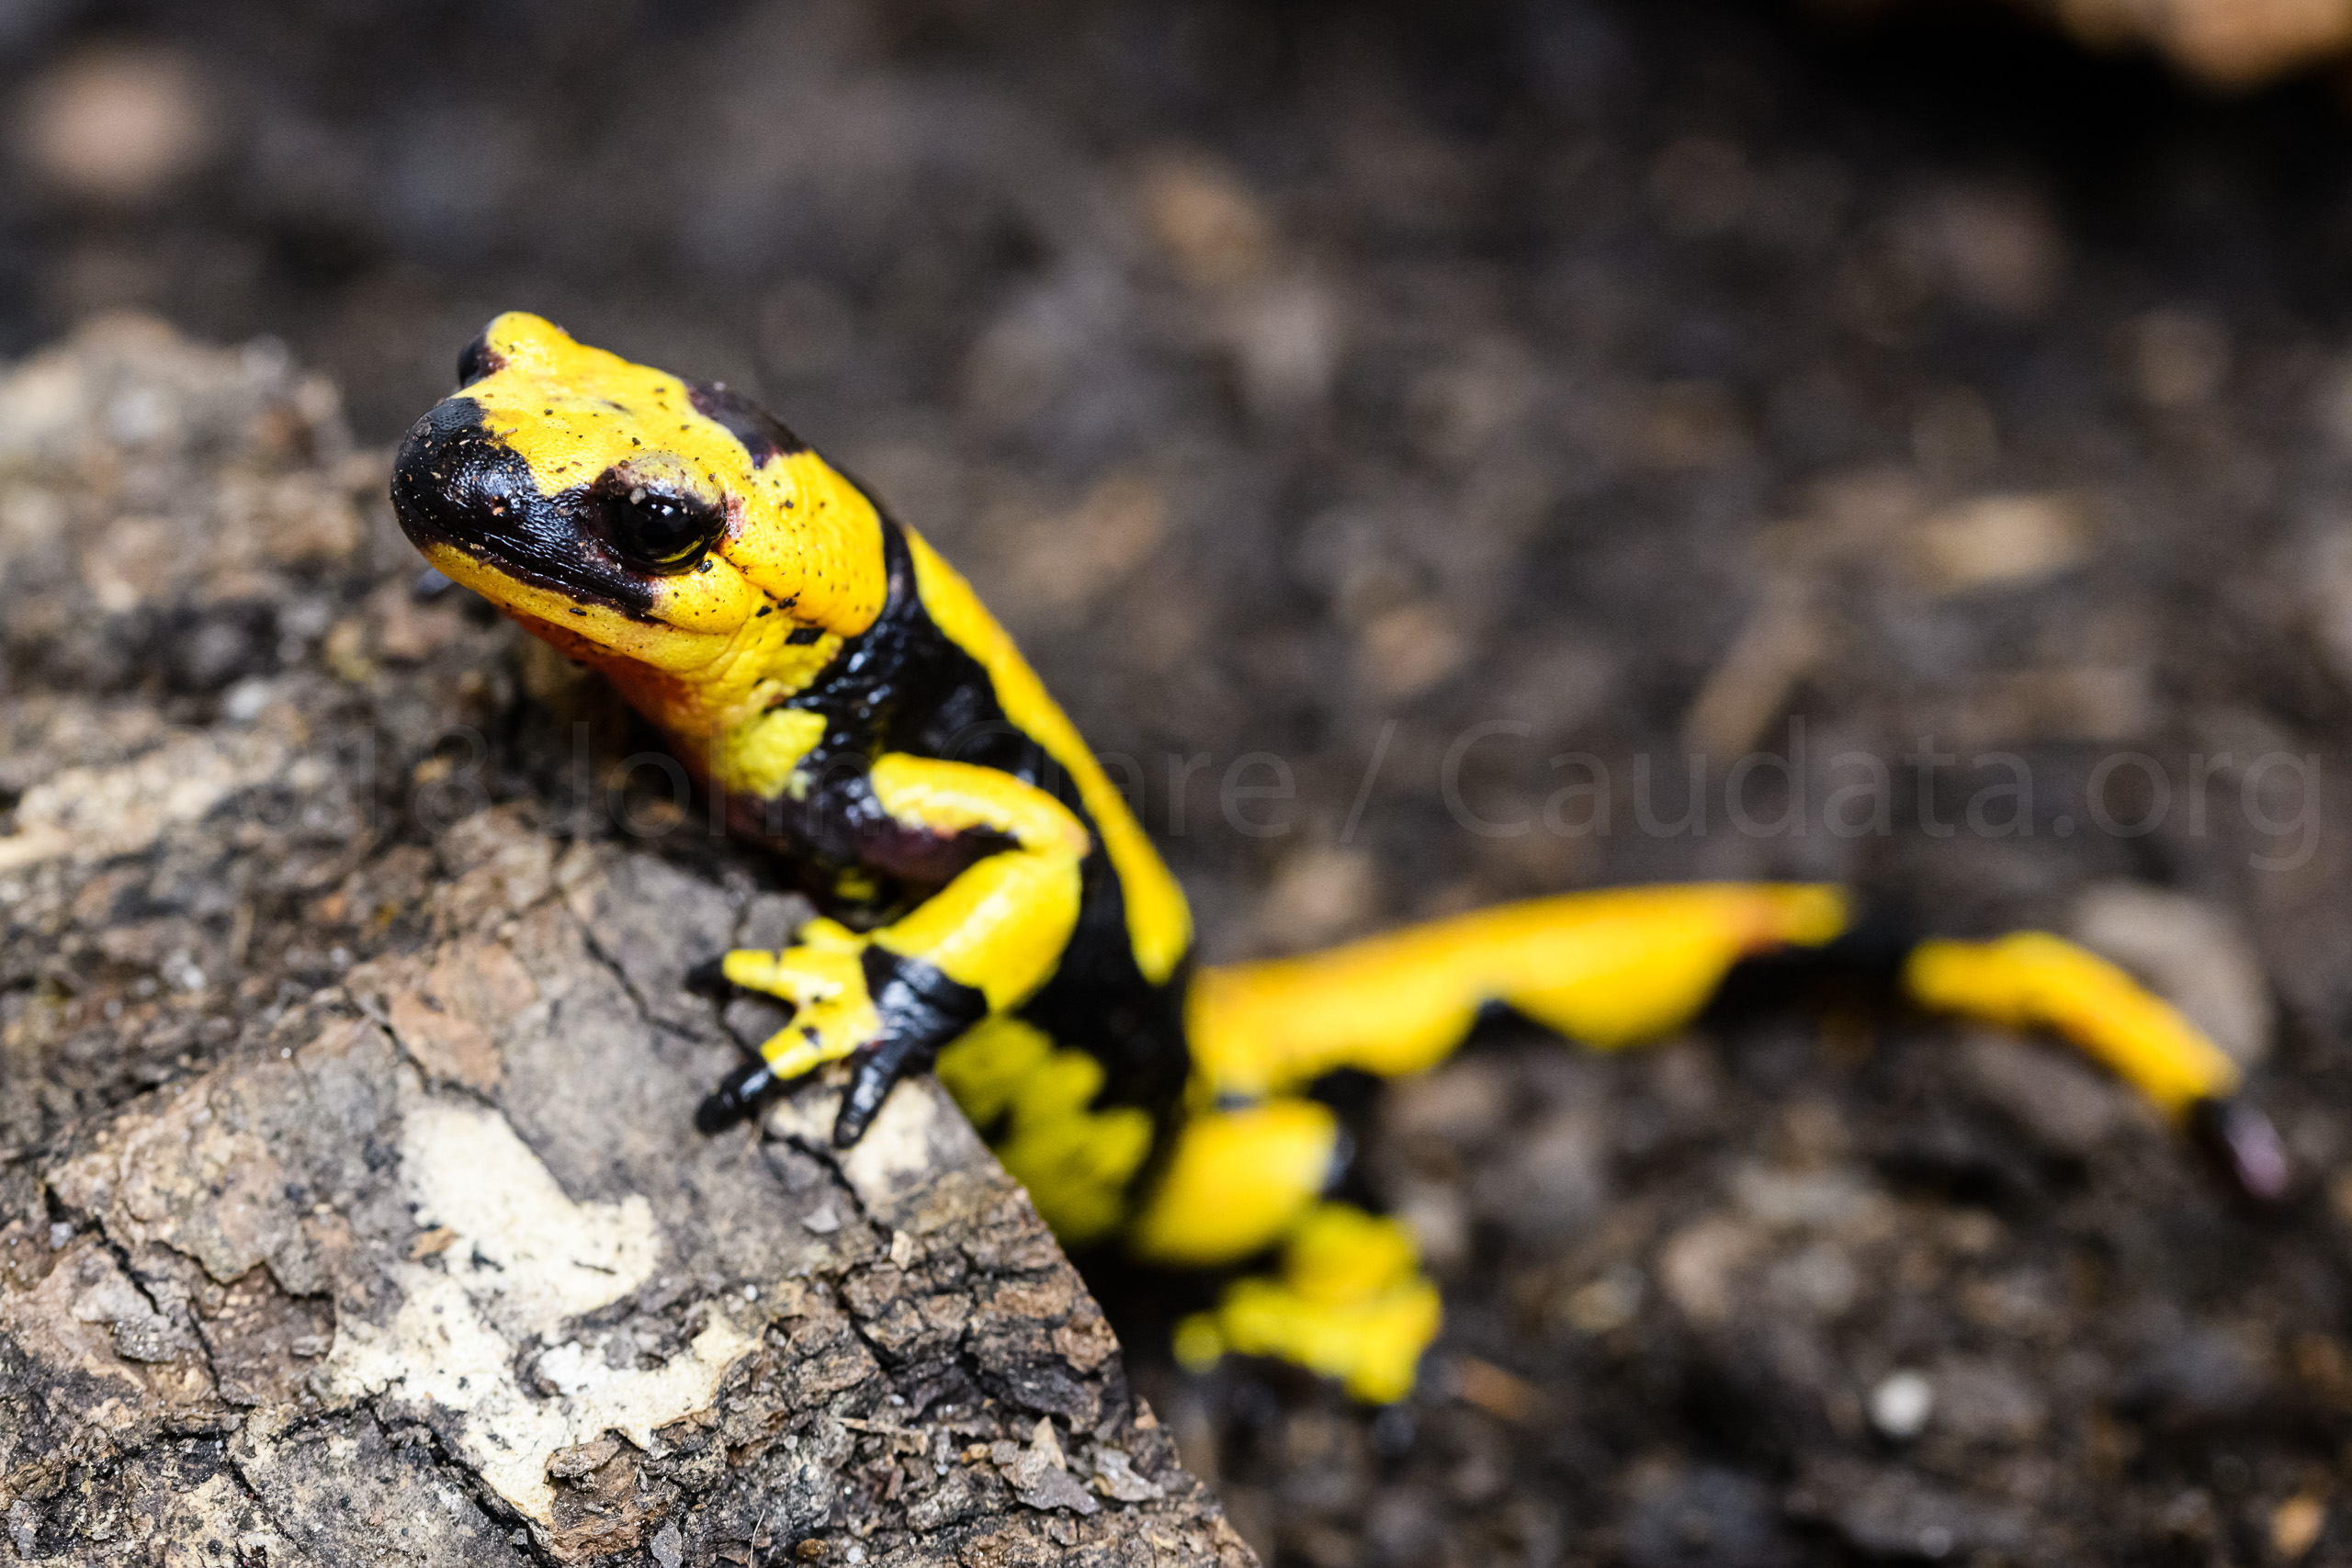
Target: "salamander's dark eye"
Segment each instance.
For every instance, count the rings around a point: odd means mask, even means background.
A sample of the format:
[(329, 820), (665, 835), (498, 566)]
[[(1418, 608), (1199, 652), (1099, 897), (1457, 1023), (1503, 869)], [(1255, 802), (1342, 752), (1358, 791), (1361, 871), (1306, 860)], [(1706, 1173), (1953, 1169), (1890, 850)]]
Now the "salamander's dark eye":
[(690, 570), (699, 562), (725, 528), (724, 510), (702, 499), (634, 482), (623, 474), (609, 474), (590, 493), (594, 529), (618, 556), (634, 567), (655, 573), (673, 574)]
[(491, 349), (486, 330), (466, 345), (459, 354), (457, 366), (458, 386), (461, 390), (500, 369), (503, 361)]

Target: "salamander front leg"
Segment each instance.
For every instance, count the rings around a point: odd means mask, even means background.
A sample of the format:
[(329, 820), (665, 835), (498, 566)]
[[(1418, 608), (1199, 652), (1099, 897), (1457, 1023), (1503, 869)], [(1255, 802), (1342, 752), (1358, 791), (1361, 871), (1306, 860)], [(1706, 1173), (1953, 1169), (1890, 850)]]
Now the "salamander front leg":
[(761, 1044), (758, 1060), (731, 1074), (697, 1111), (696, 1125), (707, 1133), (720, 1130), (752, 1113), (763, 1095), (832, 1062), (855, 1057), (857, 1065), (834, 1125), (834, 1142), (846, 1147), (862, 1135), (899, 1078), (931, 1068), (942, 1046), (986, 1014), (985, 1001), (976, 989), (951, 979), (929, 963), (893, 951), (822, 919), (802, 929), (798, 943), (779, 952), (736, 950), (722, 959), (719, 971), (728, 984), (784, 1000), (795, 1010), (792, 1021)]
[(865, 971), (866, 941), (831, 920), (817, 919), (803, 928), (795, 945), (779, 951), (736, 949), (693, 976), (700, 988), (731, 986), (768, 996), (791, 1006), (793, 1021), (761, 1044), (757, 1059), (732, 1073), (696, 1111), (696, 1127), (707, 1133), (717, 1132), (753, 1113), (761, 1100), (773, 1090), (828, 1063), (846, 1057), (876, 1038), (882, 1025)]
[(763, 1044), (760, 1062), (729, 1078), (698, 1112), (698, 1124), (723, 1126), (745, 1114), (763, 1091), (841, 1059), (855, 1057), (855, 1069), (836, 1120), (832, 1141), (846, 1148), (863, 1135), (899, 1079), (929, 1069), (943, 1046), (982, 1020), (1015, 1008), (1051, 975), (1077, 919), (1080, 862), (1091, 845), (1086, 829), (1051, 795), (994, 769), (892, 753), (875, 760), (869, 776), (875, 799), (903, 831), (943, 838), (971, 834), (1005, 848), (978, 859), (894, 923), (861, 936), (831, 920), (811, 921), (794, 946), (775, 953), (745, 949), (727, 954), (720, 967), (727, 982), (786, 1000), (795, 1008), (793, 1023)]

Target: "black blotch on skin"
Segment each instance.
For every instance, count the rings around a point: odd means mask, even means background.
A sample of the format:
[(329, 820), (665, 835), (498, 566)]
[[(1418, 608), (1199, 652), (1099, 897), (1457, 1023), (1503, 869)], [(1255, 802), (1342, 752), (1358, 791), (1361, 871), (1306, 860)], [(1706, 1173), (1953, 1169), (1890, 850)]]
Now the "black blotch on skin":
[(820, 628), (808, 626), (795, 627), (786, 637), (787, 644), (797, 646), (808, 646), (819, 641), (822, 634)]
[(487, 327), (460, 351), (457, 364), (458, 383), (460, 389), (469, 386), (502, 368), (504, 363), (503, 358), (490, 349)]
[(988, 1009), (981, 990), (956, 980), (925, 960), (869, 944), (861, 956), (861, 967), (877, 1013), (882, 1019), (884, 1035), (908, 1034), (944, 1041), (985, 1018)]
[(524, 458), (492, 436), (474, 400), (457, 396), (435, 406), (409, 432), (396, 458), (390, 496), (402, 529), (421, 549), (438, 544), (450, 545), (523, 582), (651, 620), (652, 586), (615, 561), (602, 547), (582, 538), (576, 491), (550, 497), (539, 493)]
[(762, 408), (721, 383), (688, 383), (689, 400), (695, 410), (728, 430), (744, 447), (755, 468), (762, 468), (774, 457), (801, 453), (808, 448), (789, 429)]
[(862, 958), (863, 973), (880, 1024), (876, 1041), (864, 1051), (839, 1111), (832, 1135), (836, 1146), (848, 1147), (860, 1138), (899, 1078), (930, 1068), (940, 1047), (987, 1015), (986, 1000), (979, 989), (955, 980), (926, 961), (869, 945)]
[(942, 835), (893, 818), (882, 807), (869, 782), (872, 759), (887, 751), (966, 762), (1003, 772), (1055, 796), (1087, 827), (1093, 843), (1082, 864), (1079, 920), (1049, 981), (1016, 1010), (1061, 1043), (1095, 1056), (1106, 1077), (1095, 1105), (1141, 1105), (1166, 1126), (1180, 1105), (1191, 1062), (1181, 1019), (1190, 962), (1159, 986), (1139, 973), (1126, 925), (1123, 888), (1073, 779), (1005, 714), (984, 669), (934, 623), (922, 604), (903, 530), (884, 513), (883, 544), (888, 591), (876, 622), (844, 642), (809, 685), (777, 705), (818, 712), (827, 719), (827, 731), (797, 770), (810, 783), (801, 797), (729, 797), (728, 818), (738, 834), (774, 841), (818, 868), (857, 866), (916, 887), (938, 887), (980, 859), (1016, 846), (1004, 835), (977, 829)]

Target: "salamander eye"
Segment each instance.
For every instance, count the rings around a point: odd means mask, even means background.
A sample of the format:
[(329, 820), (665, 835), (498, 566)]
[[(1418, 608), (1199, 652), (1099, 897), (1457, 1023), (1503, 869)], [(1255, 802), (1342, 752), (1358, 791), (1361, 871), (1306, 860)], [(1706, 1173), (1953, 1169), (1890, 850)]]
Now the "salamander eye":
[(696, 496), (679, 494), (633, 480), (624, 474), (612, 473), (600, 479), (589, 496), (591, 523), (597, 535), (629, 565), (664, 576), (690, 570), (698, 563), (725, 529), (724, 509)]

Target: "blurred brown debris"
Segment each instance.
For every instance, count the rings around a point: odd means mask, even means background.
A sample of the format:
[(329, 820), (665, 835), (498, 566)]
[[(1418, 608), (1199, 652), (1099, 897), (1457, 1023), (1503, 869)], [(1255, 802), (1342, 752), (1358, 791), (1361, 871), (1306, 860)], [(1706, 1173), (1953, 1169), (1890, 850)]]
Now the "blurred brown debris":
[(119, 46), (95, 50), (68, 58), (45, 72), (27, 88), (16, 140), (20, 156), (40, 186), (67, 198), (114, 207), (143, 206), (163, 196), (209, 162), (220, 139), (215, 111), (189, 59), (168, 49)]
[(2098, 50), (2152, 45), (2180, 69), (2205, 83), (2223, 88), (2246, 88), (2342, 52), (2352, 44), (2352, 4), (2343, 0), (2027, 0), (2030, 8), (2048, 15), (2075, 38)]

